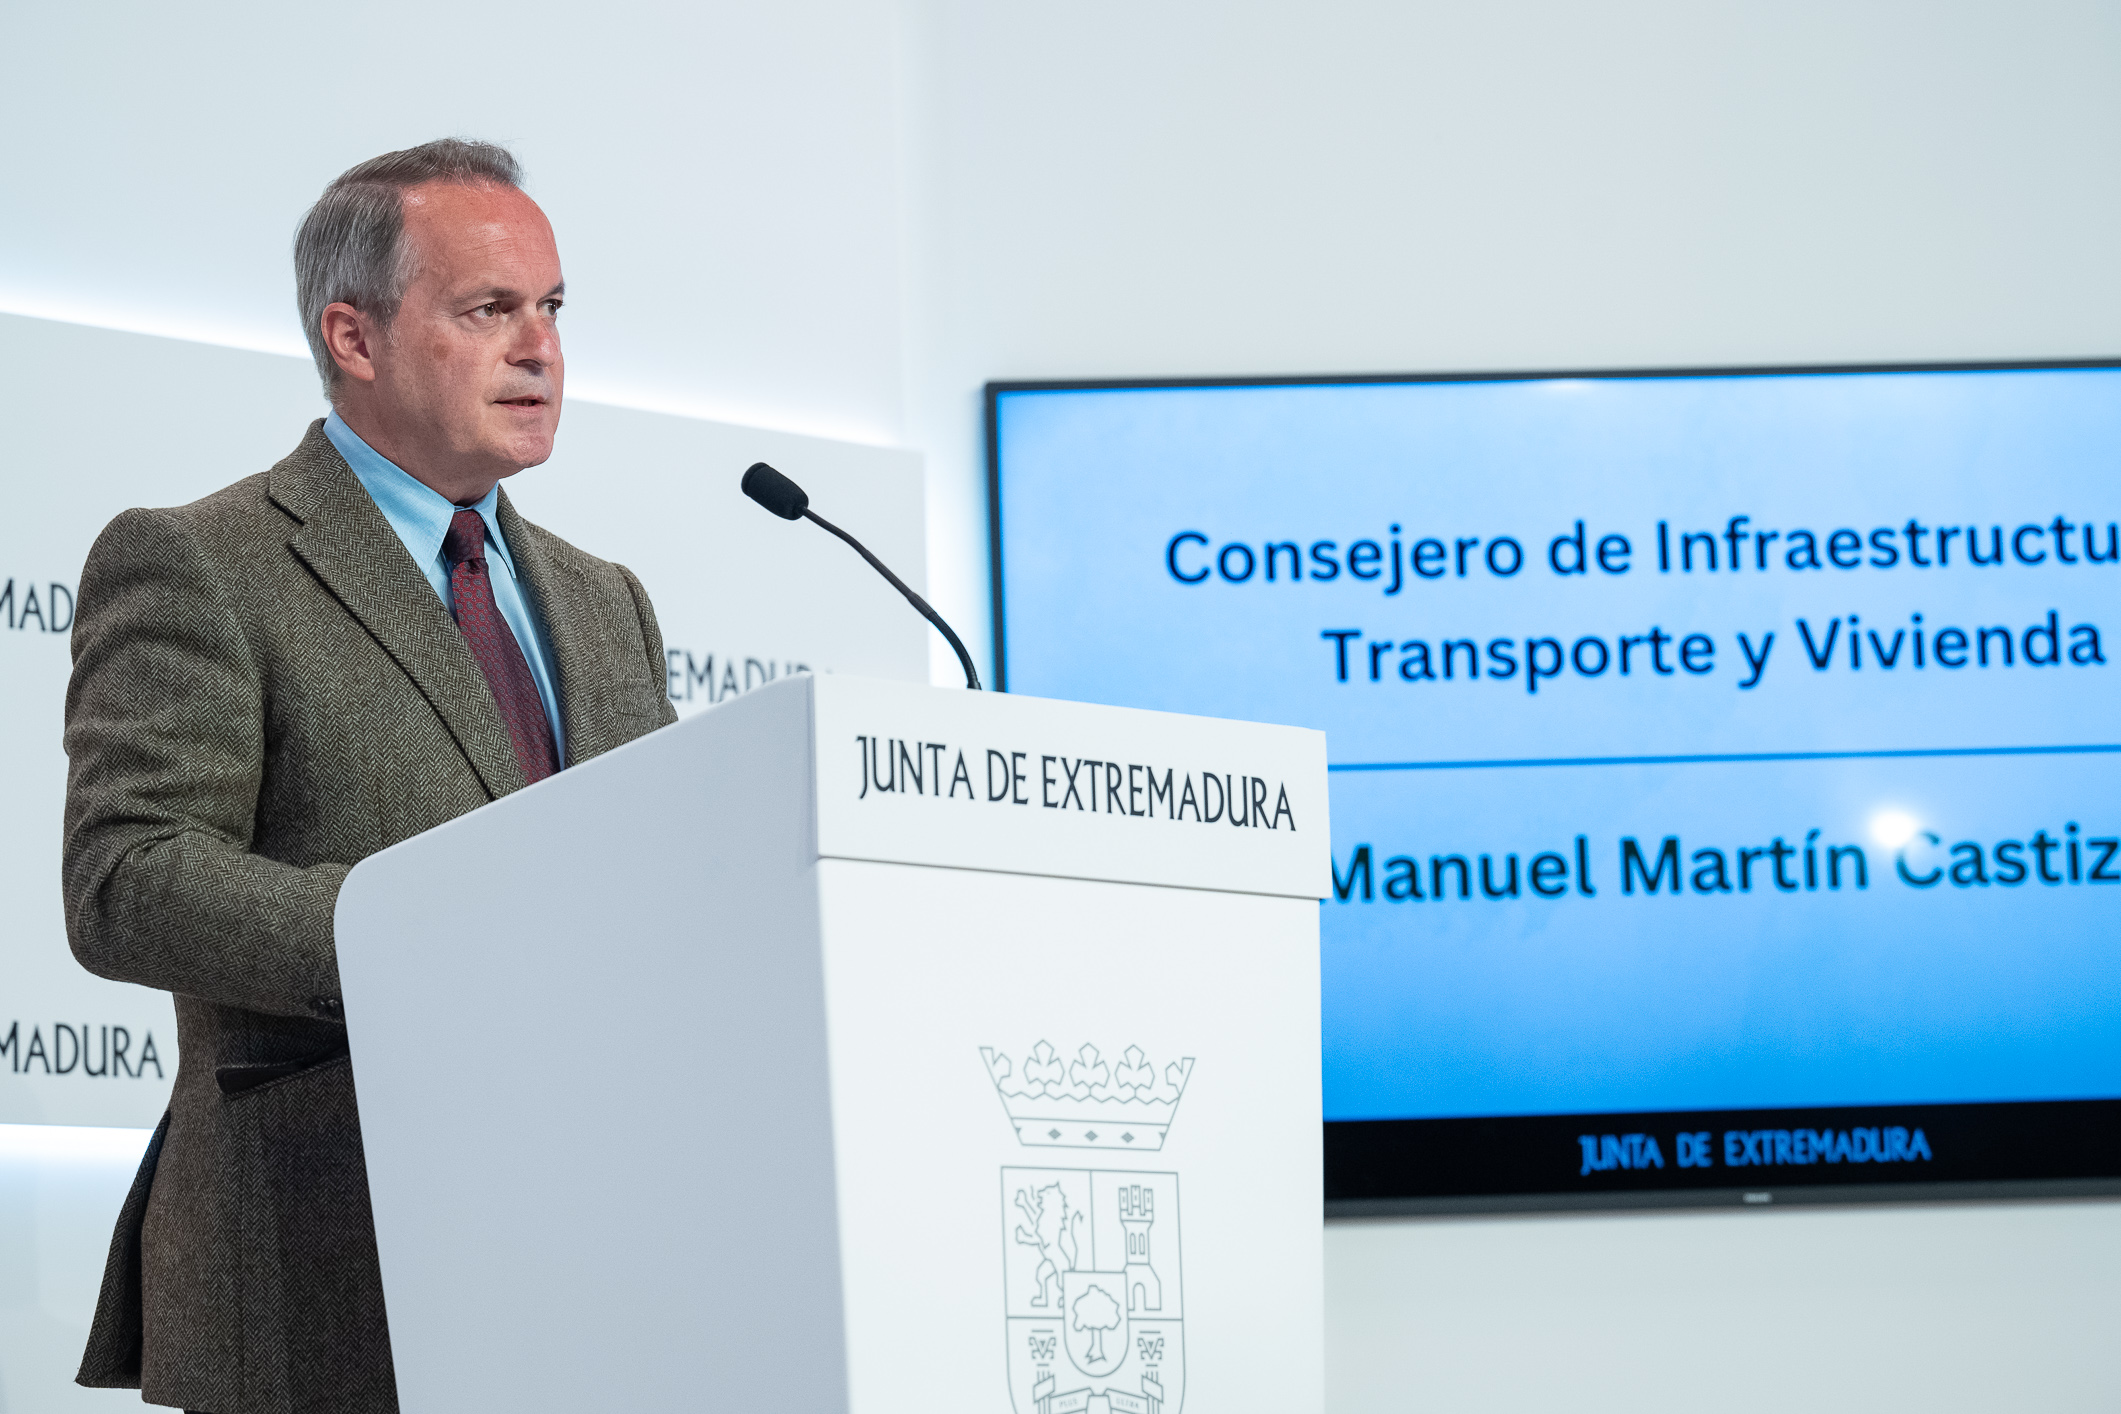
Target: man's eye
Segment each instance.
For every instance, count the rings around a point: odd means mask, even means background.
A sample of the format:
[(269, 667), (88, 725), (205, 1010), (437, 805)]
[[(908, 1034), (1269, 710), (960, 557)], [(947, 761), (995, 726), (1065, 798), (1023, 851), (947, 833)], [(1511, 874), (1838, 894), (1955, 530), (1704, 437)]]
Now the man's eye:
[(489, 302), (476, 308), (473, 312), (477, 316), (488, 318), (495, 316), (498, 312), (498, 304)]
[(562, 302), (558, 300), (548, 300), (543, 305), (548, 316), (556, 317), (562, 306)]

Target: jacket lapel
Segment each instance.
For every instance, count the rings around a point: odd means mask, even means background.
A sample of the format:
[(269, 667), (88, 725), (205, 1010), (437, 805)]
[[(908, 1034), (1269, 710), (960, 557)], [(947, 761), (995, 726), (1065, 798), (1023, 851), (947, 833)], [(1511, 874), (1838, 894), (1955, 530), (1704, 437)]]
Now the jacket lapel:
[(543, 629), (552, 655), (565, 739), (565, 766), (585, 761), (617, 745), (613, 732), (615, 709), (611, 693), (612, 673), (604, 655), (604, 636), (596, 625), (591, 588), (576, 570), (551, 554), (542, 534), (522, 519), (503, 488), (495, 512), (526, 600)]
[(270, 470), (268, 488), (272, 500), (302, 524), (288, 545), (410, 678), (454, 737), (492, 799), (526, 784), (489, 685), (458, 628), (397, 535), (322, 430), (319, 419), (294, 453)]

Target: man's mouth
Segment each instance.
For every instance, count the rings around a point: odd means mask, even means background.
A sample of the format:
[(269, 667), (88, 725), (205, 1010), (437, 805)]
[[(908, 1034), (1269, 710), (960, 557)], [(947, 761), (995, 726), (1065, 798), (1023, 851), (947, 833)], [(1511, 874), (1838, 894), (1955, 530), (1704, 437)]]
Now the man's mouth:
[(500, 405), (527, 409), (542, 407), (546, 401), (542, 396), (529, 395), (516, 398), (497, 400)]

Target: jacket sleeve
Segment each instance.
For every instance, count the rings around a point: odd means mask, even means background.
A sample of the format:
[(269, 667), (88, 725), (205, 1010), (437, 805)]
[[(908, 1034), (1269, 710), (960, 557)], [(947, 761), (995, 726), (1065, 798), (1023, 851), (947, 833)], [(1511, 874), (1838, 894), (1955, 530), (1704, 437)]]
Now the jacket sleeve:
[(74, 667), (67, 695), (64, 743), (69, 760), (62, 875), (67, 930), (76, 959), (98, 975), (263, 1012), (342, 1020), (332, 925), (336, 897), (350, 866), (330, 863), (301, 869), (250, 852), (265, 760), (265, 695), (252, 647), (206, 556), (178, 519), (166, 511), (133, 510), (120, 515), (99, 537), (83, 570), (72, 640)]

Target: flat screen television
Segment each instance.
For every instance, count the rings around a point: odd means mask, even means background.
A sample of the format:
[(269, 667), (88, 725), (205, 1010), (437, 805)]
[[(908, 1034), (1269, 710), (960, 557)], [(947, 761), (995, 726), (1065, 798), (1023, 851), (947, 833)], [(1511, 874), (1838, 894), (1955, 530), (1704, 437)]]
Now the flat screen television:
[(1328, 1211), (1729, 1203), (2114, 1191), (2121, 1176), (2121, 365), (2075, 363), (989, 385), (987, 395), (997, 685), (1015, 692), (1322, 728), (1331, 764), (1333, 895), (1320, 905)]

